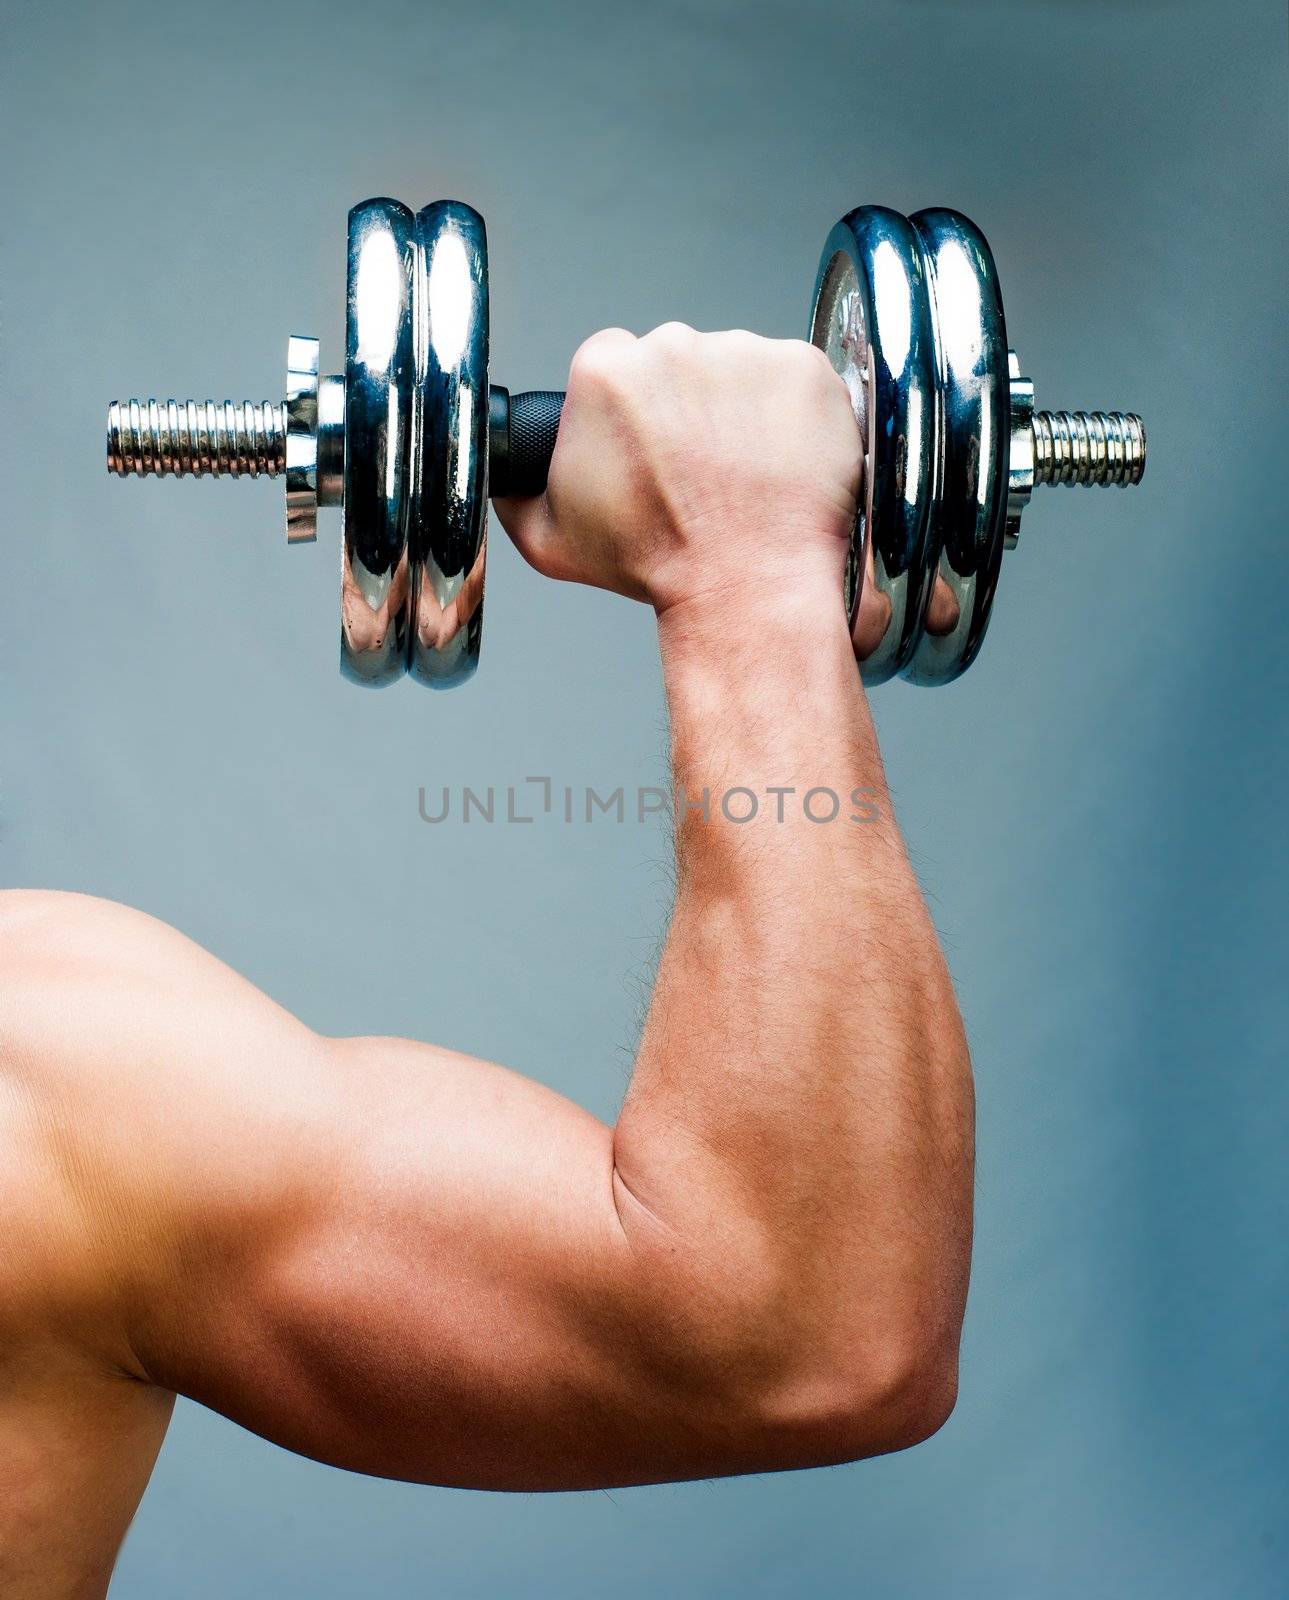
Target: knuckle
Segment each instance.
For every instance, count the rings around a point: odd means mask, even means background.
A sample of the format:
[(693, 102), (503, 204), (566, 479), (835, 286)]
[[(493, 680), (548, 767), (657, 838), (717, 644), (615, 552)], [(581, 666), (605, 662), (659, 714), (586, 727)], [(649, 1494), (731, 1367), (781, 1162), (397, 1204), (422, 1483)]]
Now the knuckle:
[(625, 353), (637, 341), (623, 329), (604, 329), (588, 337), (576, 350), (570, 364), (569, 387), (585, 388), (589, 384), (601, 389), (613, 388)]
[(674, 320), (659, 325), (647, 337), (654, 346), (666, 350), (685, 350), (692, 346), (699, 338), (696, 332), (689, 324)]
[(817, 382), (821, 380), (834, 381), (836, 374), (826, 354), (821, 348), (806, 340), (795, 339), (784, 341), (787, 357), (804, 378)]
[(709, 347), (713, 356), (740, 369), (745, 370), (762, 362), (764, 354), (772, 349), (774, 343), (746, 329), (738, 328), (723, 331), (707, 336), (710, 342)]
[(822, 349), (806, 341), (792, 341), (785, 355), (785, 360), (794, 380), (811, 403), (830, 413), (834, 410), (851, 412), (850, 399), (844, 382)]

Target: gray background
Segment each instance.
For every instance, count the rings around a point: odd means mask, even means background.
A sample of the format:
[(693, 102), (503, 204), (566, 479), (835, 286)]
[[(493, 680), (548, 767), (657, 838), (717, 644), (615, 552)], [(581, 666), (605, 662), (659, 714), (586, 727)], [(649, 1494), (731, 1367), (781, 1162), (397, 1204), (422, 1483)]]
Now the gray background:
[[(607, 322), (642, 330), (664, 319), (800, 334), (819, 245), (834, 218), (857, 202), (958, 205), (983, 226), (1000, 261), (1012, 337), (1048, 404), (1136, 406), (1151, 426), (1151, 466), (1141, 491), (1042, 495), (1006, 568), (990, 640), (967, 679), (939, 693), (892, 685), (875, 697), (895, 798), (959, 984), (979, 1075), (979, 1227), (960, 1406), (944, 1432), (911, 1454), (842, 1470), (601, 1495), (511, 1498), (366, 1482), (293, 1458), (183, 1403), (118, 1570), (118, 1596), (625, 1595), (1272, 1596), (1285, 1580), (1286, 1085), (1283, 324), (1286, 176), (1286, 22), (1282, 3), (625, 5), (223, 4), (214, 7), (6, 6), (4, 53), (4, 871), (8, 882), (67, 886), (135, 903), (181, 927), (323, 1030), (419, 1034), (522, 1067), (609, 1117), (624, 1083), (667, 894), (667, 843), (659, 825), (425, 826), (417, 786), (504, 784), (540, 772), (572, 785), (656, 782), (663, 771), (662, 706), (649, 616), (604, 595), (544, 583), (495, 537), (481, 674), (465, 692), (360, 694), (338, 678), (336, 524), (315, 549), (284, 549), (280, 484), (118, 483), (102, 470), (103, 405), (119, 393), (280, 396), (285, 334), (322, 335), (324, 371), (340, 361), (345, 209), (369, 193), (470, 199), (491, 225), (495, 374), (513, 387), (560, 381), (578, 339)], [(376, 952), (358, 977), (346, 960), (356, 922)]]

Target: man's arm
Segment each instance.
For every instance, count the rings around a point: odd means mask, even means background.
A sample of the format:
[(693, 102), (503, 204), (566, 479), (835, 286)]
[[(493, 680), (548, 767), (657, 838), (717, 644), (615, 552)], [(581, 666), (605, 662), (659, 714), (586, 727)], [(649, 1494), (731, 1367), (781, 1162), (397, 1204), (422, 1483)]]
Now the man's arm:
[[(93, 901), (15, 896), (6, 918), (5, 1070), (43, 1172), (67, 1200), (46, 1277), (71, 1329), (136, 1378), (193, 1396), (292, 1449), (365, 1472), (483, 1488), (572, 1488), (818, 1464), (899, 1448), (932, 1432), (951, 1408), (969, 1252), (972, 1137), (969, 1065), (952, 991), (894, 822), (838, 596), (856, 450), (844, 393), (808, 351), (732, 335), (715, 344), (673, 331), (625, 346), (604, 340), (575, 364), (548, 497), (502, 514), (537, 565), (647, 598), (657, 608), (677, 785), (696, 806), (680, 814), (676, 905), (630, 1093), (612, 1131), (555, 1094), (499, 1068), (403, 1040), (321, 1040), (195, 946), (150, 919)], [(752, 822), (727, 821), (718, 797), (737, 786), (762, 797)], [(840, 796), (837, 821), (808, 821), (800, 803), (811, 788)], [(854, 789), (872, 790), (880, 819), (850, 824)]]

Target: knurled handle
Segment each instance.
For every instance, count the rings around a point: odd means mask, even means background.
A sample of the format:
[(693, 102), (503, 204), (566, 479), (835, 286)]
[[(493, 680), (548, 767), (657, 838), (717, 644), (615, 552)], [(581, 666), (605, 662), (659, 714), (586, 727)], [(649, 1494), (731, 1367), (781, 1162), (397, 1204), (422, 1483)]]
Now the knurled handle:
[(495, 385), (490, 391), (489, 431), (490, 435), (489, 474), (489, 496), (534, 496), (544, 490), (556, 441), (565, 394), (558, 391), (527, 391), (511, 395), (503, 388)]

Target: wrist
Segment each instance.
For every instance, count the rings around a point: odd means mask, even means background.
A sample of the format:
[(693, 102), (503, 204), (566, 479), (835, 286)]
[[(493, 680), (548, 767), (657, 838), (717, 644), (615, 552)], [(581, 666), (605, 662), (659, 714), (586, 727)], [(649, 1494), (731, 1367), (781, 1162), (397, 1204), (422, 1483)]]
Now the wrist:
[(781, 856), (748, 851), (748, 840), (770, 838), (785, 849), (845, 855), (859, 821), (879, 821), (870, 837), (901, 848), (888, 819), (889, 807), (875, 733), (856, 662), (839, 581), (830, 575), (818, 581), (723, 588), (659, 611), (659, 635), (669, 713), (678, 836), (690, 841), (684, 852), (686, 881), (725, 897), (745, 871), (776, 873)]
[(672, 753), (678, 781), (701, 789), (710, 778), (738, 782), (835, 783), (848, 772), (857, 752), (875, 758), (875, 742), (838, 581), (829, 576), (779, 586), (766, 581), (695, 594), (658, 614), (659, 641), (672, 735)]
[(696, 587), (683, 597), (656, 607), (660, 648), (664, 670), (669, 675), (693, 665), (707, 669), (724, 663), (743, 673), (754, 663), (760, 668), (790, 670), (798, 661), (820, 667), (826, 662), (845, 661), (850, 672), (856, 672), (839, 574), (821, 565), (818, 570), (802, 570), (783, 580), (762, 573), (706, 588)]

